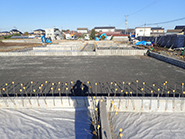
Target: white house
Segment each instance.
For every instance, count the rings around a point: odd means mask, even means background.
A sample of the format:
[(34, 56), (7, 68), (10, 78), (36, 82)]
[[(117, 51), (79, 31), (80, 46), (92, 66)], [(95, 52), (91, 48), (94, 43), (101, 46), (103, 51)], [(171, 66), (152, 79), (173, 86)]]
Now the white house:
[(86, 34), (88, 33), (88, 28), (77, 28), (77, 32), (79, 33)]
[(115, 27), (96, 27), (94, 28), (96, 32), (115, 32)]
[(136, 27), (135, 30), (135, 37), (137, 38), (139, 36), (150, 36), (151, 34), (151, 27)]
[(46, 37), (47, 38), (51, 37), (52, 40), (58, 40), (63, 39), (63, 35), (59, 29), (57, 28), (52, 28), (48, 29), (45, 29), (45, 33)]

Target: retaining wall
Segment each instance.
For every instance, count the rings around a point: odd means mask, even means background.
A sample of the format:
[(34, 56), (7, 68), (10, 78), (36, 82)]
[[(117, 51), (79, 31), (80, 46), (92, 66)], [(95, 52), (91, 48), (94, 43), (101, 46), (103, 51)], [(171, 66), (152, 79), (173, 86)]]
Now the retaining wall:
[(185, 62), (181, 60), (175, 59), (171, 57), (166, 56), (158, 54), (159, 53), (150, 52), (148, 55), (159, 60), (172, 64), (182, 68), (185, 68)]
[(2, 40), (2, 42), (9, 43), (42, 43), (40, 39), (29, 39), (21, 40), (23, 39), (17, 40), (11, 39), (13, 40)]
[(96, 56), (94, 55), (99, 56), (105, 56), (118, 55), (122, 56), (137, 55), (143, 55), (148, 51), (146, 50), (136, 50), (132, 49), (134, 50), (98, 50), (95, 52), (72, 52), (74, 51), (70, 52), (62, 52), (58, 51), (54, 52), (34, 52), (30, 51), (24, 52), (2, 52), (1, 51), (0, 56)]

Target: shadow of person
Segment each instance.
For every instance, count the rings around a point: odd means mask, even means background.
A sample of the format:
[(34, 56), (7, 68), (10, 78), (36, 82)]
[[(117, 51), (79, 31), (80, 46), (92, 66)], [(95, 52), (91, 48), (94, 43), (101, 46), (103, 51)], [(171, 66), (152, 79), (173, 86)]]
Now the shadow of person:
[(91, 114), (89, 108), (90, 105), (88, 100), (89, 92), (89, 87), (85, 84), (79, 80), (77, 80), (71, 87), (70, 91), (71, 96), (70, 96), (76, 105), (74, 106), (75, 108), (75, 138), (78, 139), (82, 139), (93, 138), (93, 136), (92, 131), (93, 131), (91, 122)]
[(89, 91), (87, 90), (89, 90), (88, 86), (84, 84), (84, 83), (79, 80), (77, 80), (75, 84), (72, 86), (71, 90), (70, 90), (72, 95), (77, 96), (88, 96), (89, 95)]

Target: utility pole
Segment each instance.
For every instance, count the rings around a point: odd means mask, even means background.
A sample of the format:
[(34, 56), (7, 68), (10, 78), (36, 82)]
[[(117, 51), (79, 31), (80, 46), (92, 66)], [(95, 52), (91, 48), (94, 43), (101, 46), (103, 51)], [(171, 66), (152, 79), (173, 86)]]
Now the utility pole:
[(127, 34), (127, 23), (128, 25), (127, 19), (128, 15), (125, 15), (125, 34)]

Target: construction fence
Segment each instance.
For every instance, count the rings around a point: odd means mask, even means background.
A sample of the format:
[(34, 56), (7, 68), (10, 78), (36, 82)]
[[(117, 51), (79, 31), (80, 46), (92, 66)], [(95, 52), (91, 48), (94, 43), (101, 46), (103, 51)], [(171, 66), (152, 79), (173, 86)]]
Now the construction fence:
[(160, 36), (156, 37), (152, 36), (149, 37), (145, 36), (140, 36), (139, 35), (138, 40), (143, 41), (150, 41), (154, 43), (154, 45), (157, 45), (162, 47), (171, 48), (180, 48), (185, 47), (185, 35), (166, 35), (164, 36)]

